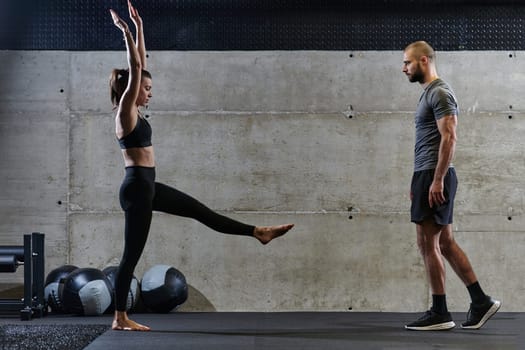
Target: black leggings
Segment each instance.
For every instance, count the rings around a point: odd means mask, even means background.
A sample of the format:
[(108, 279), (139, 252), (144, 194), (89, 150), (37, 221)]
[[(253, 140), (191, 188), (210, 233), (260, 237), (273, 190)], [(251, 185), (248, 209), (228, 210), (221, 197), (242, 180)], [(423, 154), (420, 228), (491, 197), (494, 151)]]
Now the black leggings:
[(195, 199), (171, 187), (155, 182), (155, 168), (141, 167), (127, 167), (125, 177), (120, 189), (119, 197), (121, 206), (125, 213), (125, 243), (123, 255), (119, 267), (115, 283), (116, 311), (125, 311), (128, 293), (134, 270), (145, 246), (149, 231), (153, 211), (159, 211), (171, 214), (195, 219), (216, 231), (229, 234), (252, 236), (255, 227), (244, 224), (216, 213)]

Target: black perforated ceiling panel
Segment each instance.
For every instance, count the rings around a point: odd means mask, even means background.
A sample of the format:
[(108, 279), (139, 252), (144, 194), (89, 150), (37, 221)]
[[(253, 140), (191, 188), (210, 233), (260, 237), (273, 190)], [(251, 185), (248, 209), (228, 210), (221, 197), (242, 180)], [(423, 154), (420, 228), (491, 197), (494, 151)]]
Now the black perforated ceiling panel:
[[(135, 4), (144, 19), (147, 47), (151, 50), (401, 50), (409, 42), (420, 39), (427, 40), (438, 50), (525, 50), (524, 30), (525, 26), (525, 3), (520, 1), (386, 0), (324, 0), (149, 0), (135, 0)], [(121, 35), (111, 22), (108, 9), (112, 7), (127, 18), (126, 0), (1, 0), (0, 5), (0, 49), (49, 50), (119, 50), (124, 47)]]

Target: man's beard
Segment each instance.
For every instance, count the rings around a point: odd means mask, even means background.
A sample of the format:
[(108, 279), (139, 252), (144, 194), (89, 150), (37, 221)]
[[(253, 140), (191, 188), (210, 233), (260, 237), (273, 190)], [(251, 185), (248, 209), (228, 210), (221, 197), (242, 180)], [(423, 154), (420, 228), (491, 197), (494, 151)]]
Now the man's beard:
[(419, 64), (418, 65), (417, 70), (411, 75), (409, 75), (409, 81), (413, 83), (414, 82), (424, 83), (424, 75), (421, 70)]

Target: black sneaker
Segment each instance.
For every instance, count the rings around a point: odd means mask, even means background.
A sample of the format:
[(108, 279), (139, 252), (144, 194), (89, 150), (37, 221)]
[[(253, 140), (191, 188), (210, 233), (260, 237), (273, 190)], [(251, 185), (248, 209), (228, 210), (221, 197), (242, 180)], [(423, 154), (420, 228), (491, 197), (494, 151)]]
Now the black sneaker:
[(460, 326), (464, 329), (478, 329), (482, 327), (499, 309), (501, 305), (501, 302), (488, 297), (487, 301), (483, 304), (471, 304), (470, 308), (467, 315), (467, 321)]
[(439, 314), (435, 312), (431, 309), (426, 312), (423, 316), (416, 321), (404, 326), (406, 329), (411, 330), (427, 331), (436, 330), (449, 330), (455, 327), (455, 324), (452, 320), (451, 314), (447, 312), (446, 314)]

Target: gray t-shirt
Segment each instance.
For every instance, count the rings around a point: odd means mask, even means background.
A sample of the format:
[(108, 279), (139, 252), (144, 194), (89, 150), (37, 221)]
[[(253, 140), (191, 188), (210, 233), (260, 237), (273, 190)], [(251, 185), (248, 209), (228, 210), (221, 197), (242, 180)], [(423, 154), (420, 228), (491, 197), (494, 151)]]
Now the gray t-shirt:
[(437, 125), (437, 120), (448, 115), (458, 115), (458, 109), (457, 100), (454, 93), (448, 84), (440, 79), (436, 79), (427, 86), (421, 96), (417, 108), (415, 118), (415, 129), (416, 135), (415, 150), (414, 171), (435, 169), (438, 161), (438, 156), (441, 137)]

